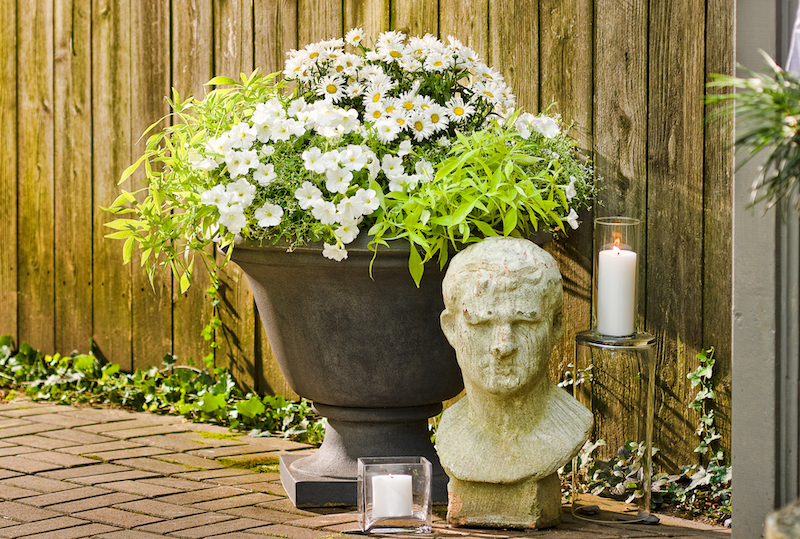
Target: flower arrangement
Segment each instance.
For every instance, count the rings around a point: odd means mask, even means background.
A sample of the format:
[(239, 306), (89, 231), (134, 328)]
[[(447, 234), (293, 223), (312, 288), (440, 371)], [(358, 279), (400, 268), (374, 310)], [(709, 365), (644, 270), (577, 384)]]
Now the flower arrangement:
[(311, 44), (289, 52), (281, 81), (278, 74), (242, 76), (240, 81), (218, 76), (208, 83), (217, 87), (200, 100), (181, 100), (175, 92), (171, 101), (173, 124), (148, 138), (145, 154), (122, 174), (122, 182), (143, 165), (148, 185), (138, 193), (123, 191), (108, 211), (125, 216), (109, 223), (112, 238), (124, 239), (124, 260), (131, 260), (135, 243), (142, 249), (141, 261), (151, 276), (158, 265), (168, 265), (180, 280), (182, 292), (189, 286), (197, 252), (212, 272), (218, 262), (207, 247), (216, 242), (230, 257), (236, 235), (252, 241), (288, 242), (288, 250), (307, 242), (323, 242), (323, 256), (337, 261), (347, 258), (347, 245), (360, 234), (369, 234), (374, 251), (391, 240), (404, 239), (410, 243), (409, 270), (418, 284), (424, 262), (437, 257), (443, 267), (451, 249), (495, 235), (528, 235), (537, 229), (560, 233), (578, 226), (577, 208), (588, 206), (594, 194), (592, 166), (577, 154), (574, 141), (565, 134), (558, 117), (515, 111), (515, 98), (499, 73), (480, 61), (474, 51), (450, 37), (448, 45), (430, 35), (409, 38), (397, 31), (382, 32), (370, 47), (362, 29), (353, 29), (343, 38)]

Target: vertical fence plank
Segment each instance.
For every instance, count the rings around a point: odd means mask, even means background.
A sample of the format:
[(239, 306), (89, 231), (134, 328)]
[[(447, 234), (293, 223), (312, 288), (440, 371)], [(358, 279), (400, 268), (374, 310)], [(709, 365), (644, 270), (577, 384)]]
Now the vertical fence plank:
[[(204, 84), (212, 78), (214, 57), (213, 40), (213, 13), (212, 0), (173, 0), (172, 5), (172, 86), (178, 91), (181, 101), (192, 95), (201, 100), (205, 92)], [(204, 265), (198, 260), (194, 272), (192, 285), (187, 292), (181, 295), (177, 283), (173, 282), (172, 352), (182, 364), (190, 357), (198, 362), (208, 353), (208, 345), (201, 335), (203, 327), (212, 319), (211, 301), (205, 292), (212, 284)]]
[(492, 0), (488, 12), (489, 40), (489, 51), (482, 53), (488, 64), (502, 73), (516, 95), (519, 105), (529, 111), (535, 112), (539, 107), (540, 62), (539, 17), (540, 9), (524, 0)]
[[(254, 7), (255, 49), (255, 64), (265, 73), (271, 73), (283, 70), (286, 52), (298, 47), (297, 34), (298, 0), (256, 0)], [(255, 346), (255, 388), (260, 394), (283, 395), (289, 398), (299, 398), (288, 385), (276, 361), (263, 326), (256, 311)]]
[(53, 114), (54, 101), (53, 90), (53, 4), (40, 2), (29, 8), (24, 15), (17, 18), (18, 46), (17, 72), (18, 88), (18, 209), (18, 251), (19, 319), (26, 322), (19, 329), (19, 339), (52, 354), (55, 347), (55, 316), (54, 207)]
[(689, 384), (686, 375), (697, 366), (696, 354), (702, 345), (703, 312), (703, 141), (704, 19), (694, 15), (705, 11), (705, 2), (698, 0), (683, 0), (669, 3), (654, 1), (650, 2), (649, 114), (648, 133), (647, 300), (647, 328), (657, 336), (658, 362), (661, 390), (654, 441), (657, 447), (669, 447), (671, 452), (661, 456), (662, 462), (670, 471), (694, 461), (696, 414), (688, 412)]
[[(727, 458), (731, 457), (731, 372), (732, 342), (731, 327), (732, 297), (732, 217), (733, 197), (732, 188), (734, 163), (733, 154), (733, 134), (730, 122), (715, 123), (706, 123), (705, 142), (704, 194), (703, 323), (703, 347), (714, 346), (716, 360), (714, 377), (718, 382), (716, 389), (716, 424)], [(734, 57), (733, 34), (735, 15), (733, 2), (726, 0), (711, 0), (707, 2), (706, 25), (706, 54), (705, 67), (707, 76), (712, 73), (733, 74), (735, 65)]]
[(390, 0), (344, 0), (344, 32), (357, 27), (362, 27), (368, 36), (376, 37), (382, 32), (390, 29), (391, 21), (390, 4)]
[[(248, 389), (255, 388), (255, 342), (256, 320), (254, 301), (244, 274), (235, 264), (229, 264), (220, 273), (220, 317), (223, 325), (217, 332), (216, 339), (220, 346), (215, 355), (215, 365), (227, 367), (238, 382)], [(251, 74), (253, 66), (252, 2), (247, 0), (214, 0), (215, 74), (238, 78), (240, 73)]]
[[(138, 0), (131, 4), (131, 79), (132, 83), (131, 102), (131, 131), (132, 158), (136, 158), (145, 151), (147, 140), (140, 135), (157, 120), (168, 114), (169, 108), (165, 98), (170, 92), (170, 5), (162, 0)], [(164, 355), (172, 352), (172, 275), (157, 271), (151, 284), (145, 271), (139, 267), (135, 256), (132, 265), (132, 338), (133, 369), (144, 368), (150, 365), (158, 365)], [(135, 191), (145, 186), (145, 171), (140, 168), (130, 180)], [(166, 120), (160, 124), (161, 128), (167, 124)]]
[(402, 31), (409, 35), (413, 36), (417, 35), (421, 36), (427, 33), (437, 36), (439, 35), (439, 3), (431, 0), (391, 0), (391, 7), (390, 21), (392, 29)]
[(298, 47), (303, 47), (310, 43), (318, 41), (331, 39), (343, 36), (344, 25), (342, 0), (298, 0)]
[[(596, 172), (602, 179), (598, 199), (603, 205), (596, 204), (595, 212), (597, 216), (621, 215), (641, 219), (646, 224), (647, 162), (647, 51), (648, 13), (646, 3), (638, 2), (630, 3), (613, 0), (595, 0), (594, 100), (595, 104), (593, 135)], [(633, 439), (639, 436), (641, 421), (632, 406), (637, 397), (629, 392), (637, 390), (633, 383), (639, 373), (635, 365), (615, 362), (606, 354), (593, 358), (594, 381), (591, 386), (591, 396), (596, 418), (595, 437), (609, 442), (603, 456), (611, 456), (626, 439)], [(640, 265), (639, 313), (643, 317), (646, 293), (644, 277), (645, 267)]]
[[(107, 207), (116, 199), (120, 188), (131, 190), (130, 180), (121, 186), (116, 185), (122, 173), (131, 161), (131, 134), (130, 19), (130, 0), (95, 0), (92, 10), (92, 76), (93, 98), (92, 102), (93, 132), (94, 208)], [(103, 238), (110, 231), (103, 225), (114, 217), (98, 209), (93, 220), (94, 232), (93, 267), (94, 340), (100, 354), (129, 371), (132, 367), (131, 300), (131, 264), (122, 266), (122, 246), (119, 241)]]
[(0, 190), (8, 195), (0, 199), (0, 220), (6, 228), (4, 241), (0, 242), (0, 335), (10, 334), (16, 342), (18, 335), (17, 304), (17, 245), (19, 240), (17, 232), (17, 161), (18, 157), (16, 132), (17, 128), (17, 21), (16, 0), (0, 0), (0, 17), (5, 22), (0, 27), (0, 56), (3, 60), (0, 64), (0, 132), (5, 133), (4, 144), (0, 145)]
[[(490, 53), (489, 19), (490, 15), (489, 0), (474, 1), (470, 0), (448, 0), (440, 2), (439, 10), (439, 33), (442, 38), (451, 35), (474, 50), (481, 59), (491, 58)], [(493, 43), (499, 47), (507, 47), (510, 43)], [(498, 21), (503, 20), (507, 13), (498, 16)], [(495, 7), (501, 9), (502, 3)]]
[(63, 353), (77, 350), (85, 352), (89, 349), (92, 332), (92, 213), (97, 210), (86, 206), (92, 198), (92, 165), (90, 149), (92, 145), (91, 90), (91, 45), (90, 34), (91, 0), (56, 0), (55, 5), (55, 193), (55, 318), (55, 349)]
[(255, 46), (254, 57), (256, 65), (265, 75), (283, 70), (287, 52), (298, 47), (297, 37), (298, 27), (298, 7), (297, 0), (255, 0), (254, 8)]
[[(539, 59), (540, 109), (546, 109), (552, 105), (551, 112), (561, 114), (567, 126), (572, 125), (570, 133), (588, 155), (592, 150), (593, 93), (593, 3), (589, 0), (546, 0), (539, 3), (540, 54)], [(591, 328), (592, 242), (592, 213), (586, 211), (582, 217), (582, 224), (576, 232), (568, 228), (569, 236), (545, 246), (558, 262), (564, 280), (565, 302), (564, 306), (566, 325), (564, 336), (554, 349), (550, 367), (555, 379), (575, 361), (574, 338), (576, 333)], [(516, 83), (516, 93), (524, 95), (528, 90)], [(516, 69), (516, 76), (528, 73), (533, 70)], [(524, 30), (515, 29), (516, 35), (525, 35)], [(563, 183), (567, 183), (569, 178), (563, 178)]]

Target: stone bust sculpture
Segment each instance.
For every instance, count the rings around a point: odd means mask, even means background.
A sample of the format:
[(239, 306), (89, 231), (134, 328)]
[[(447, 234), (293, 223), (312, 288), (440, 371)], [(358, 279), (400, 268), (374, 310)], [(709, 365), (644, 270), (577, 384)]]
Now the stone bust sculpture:
[(449, 479), (448, 522), (453, 525), (526, 528), (541, 528), (558, 524), (561, 512), (561, 493), (557, 470), (576, 454), (588, 438), (593, 425), (593, 417), (590, 411), (548, 378), (548, 363), (553, 345), (563, 335), (563, 295), (561, 277), (554, 259), (545, 251), (527, 240), (508, 238), (493, 238), (470, 246), (452, 259), (443, 283), (445, 309), (441, 316), (442, 330), (456, 351), (467, 395), (444, 412), (437, 432), (436, 448)]

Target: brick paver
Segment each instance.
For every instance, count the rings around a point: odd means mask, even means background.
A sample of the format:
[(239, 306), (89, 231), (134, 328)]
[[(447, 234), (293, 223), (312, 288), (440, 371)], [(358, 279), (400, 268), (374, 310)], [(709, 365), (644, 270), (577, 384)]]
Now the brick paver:
[(59, 536), (55, 531), (88, 523), (86, 521), (71, 517), (64, 516), (8, 527), (0, 528), (0, 537), (5, 538), (15, 538), (48, 532), (54, 537)]
[(74, 513), (75, 517), (84, 519), (109, 525), (128, 529), (161, 521), (161, 518), (131, 512), (109, 507), (102, 507), (100, 508)]
[[(193, 539), (256, 539), (260, 537), (280, 537), (288, 539), (319, 539), (358, 532), (357, 514), (326, 507), (318, 511), (298, 509), (287, 499), (276, 472), (257, 473), (244, 469), (229, 468), (225, 459), (247, 461), (258, 459), (273, 465), (281, 453), (310, 451), (307, 446), (276, 438), (253, 438), (243, 434), (234, 439), (203, 438), (201, 432), (228, 433), (226, 427), (185, 423), (179, 418), (118, 410), (86, 409), (31, 403), (27, 406), (0, 403), (0, 501), (0, 539), (155, 539), (159, 537)], [(615, 539), (620, 537), (693, 539), (730, 538), (729, 530), (700, 526), (666, 516), (659, 527), (580, 522), (565, 512), (562, 524), (554, 529), (536, 532), (447, 528), (440, 517), (435, 517), (433, 537), (444, 539), (514, 539), (525, 537), (572, 539)], [(392, 539), (413, 539), (421, 536), (401, 533)], [(93, 456), (114, 462), (102, 462), (88, 457)]]

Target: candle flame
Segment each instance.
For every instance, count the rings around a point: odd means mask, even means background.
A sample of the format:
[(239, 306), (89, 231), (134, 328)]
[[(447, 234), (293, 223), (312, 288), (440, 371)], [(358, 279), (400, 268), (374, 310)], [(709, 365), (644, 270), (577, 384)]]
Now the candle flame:
[(620, 254), (620, 239), (618, 236), (614, 241), (614, 243), (612, 248), (612, 252), (615, 256)]

